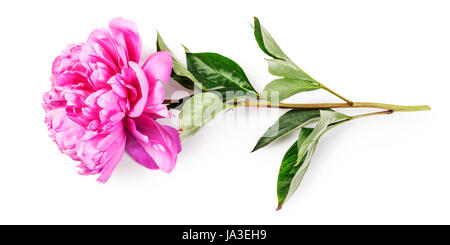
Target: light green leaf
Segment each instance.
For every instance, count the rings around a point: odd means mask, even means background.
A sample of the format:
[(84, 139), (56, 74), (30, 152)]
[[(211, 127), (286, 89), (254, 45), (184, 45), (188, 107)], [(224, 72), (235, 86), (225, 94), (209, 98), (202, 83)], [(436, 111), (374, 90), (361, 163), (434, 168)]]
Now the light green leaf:
[(260, 23), (258, 18), (254, 16), (254, 32), (255, 38), (259, 46), (263, 52), (270, 56), (274, 58), (281, 59), (286, 61), (290, 60), (284, 53), (269, 33)]
[(292, 109), (281, 116), (264, 134), (259, 140), (252, 151), (252, 152), (257, 150), (289, 134), (299, 128), (304, 127), (312, 123), (318, 122), (320, 118), (320, 109)]
[(262, 93), (261, 96), (269, 101), (275, 101), (279, 102), (298, 93), (302, 92), (315, 90), (320, 88), (319, 86), (308, 80), (295, 79), (287, 78), (279, 78), (281, 79), (276, 79), (267, 84)]
[(349, 119), (350, 117), (344, 114), (332, 111), (320, 110), (320, 119), (314, 130), (310, 133), (306, 139), (302, 140), (303, 143), (298, 145), (298, 152), (297, 163), (298, 165), (303, 158), (311, 149), (316, 144), (318, 140), (327, 130), (330, 125), (335, 123)]
[(214, 93), (207, 92), (203, 93), (196, 94), (184, 103), (179, 116), (180, 120), (180, 125), (181, 131), (180, 138), (186, 138), (194, 134), (204, 125), (214, 118), (216, 115), (218, 113), (225, 109), (229, 108), (231, 105), (224, 104), (220, 98)]
[(195, 87), (202, 88), (202, 84), (198, 81), (192, 73), (187, 70), (181, 62), (177, 59), (173, 53), (168, 47), (164, 41), (158, 31), (157, 33), (157, 50), (160, 51), (168, 51), (171, 55), (173, 60), (172, 71), (171, 77), (181, 85), (186, 88), (193, 90)]
[(265, 59), (268, 63), (268, 67), (269, 73), (276, 76), (295, 79), (307, 80), (313, 82), (314, 82), (314, 79), (312, 78), (302, 70), (295, 65), (289, 62), (283, 61), (285, 60), (275, 59)]
[(187, 66), (189, 71), (201, 82), (203, 86), (210, 90), (222, 88), (240, 90), (246, 93), (257, 94), (256, 90), (253, 88), (241, 67), (236, 63), (230, 59), (219, 54), (213, 53), (194, 53), (186, 52)]

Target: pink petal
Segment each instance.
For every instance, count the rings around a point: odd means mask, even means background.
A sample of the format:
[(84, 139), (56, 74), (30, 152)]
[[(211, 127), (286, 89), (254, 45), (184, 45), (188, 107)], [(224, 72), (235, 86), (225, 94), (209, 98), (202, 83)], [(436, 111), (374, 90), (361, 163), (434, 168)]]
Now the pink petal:
[(125, 98), (127, 97), (127, 93), (124, 81), (122, 80), (120, 76), (116, 75), (109, 79), (107, 83), (111, 86), (112, 90), (118, 95), (123, 98)]
[(94, 174), (101, 173), (97, 180), (102, 183), (106, 182), (121, 159), (125, 150), (126, 134), (122, 124), (118, 124), (108, 134), (99, 134), (88, 138), (81, 142), (78, 151), (78, 156), (81, 161), (79, 173), (83, 175)]
[(181, 144), (179, 136), (179, 132), (174, 128), (170, 126), (166, 125), (162, 125), (162, 126), (165, 130), (170, 136), (172, 141), (176, 143), (175, 144), (177, 148), (177, 153), (181, 152)]
[(154, 83), (150, 82), (149, 86), (150, 85), (148, 97), (146, 105), (146, 107), (148, 107), (162, 104), (164, 101), (164, 89), (163, 84), (159, 81), (155, 81)]
[(149, 141), (148, 136), (145, 135), (141, 133), (137, 130), (135, 121), (133, 119), (129, 118), (125, 118), (124, 120), (126, 129), (127, 129), (129, 133), (130, 133), (141, 142), (148, 143)]
[(129, 155), (137, 162), (147, 168), (154, 170), (159, 169), (158, 165), (155, 162), (145, 150), (141, 145), (137, 139), (131, 134), (128, 134), (127, 139), (126, 146), (126, 150)]
[(133, 82), (134, 87), (137, 89), (137, 97), (132, 103), (130, 111), (127, 113), (129, 117), (137, 117), (141, 115), (146, 105), (148, 96), (149, 94), (149, 85), (147, 79), (144, 72), (142, 70), (137, 64), (133, 62), (129, 62), (131, 69), (135, 72), (136, 76), (135, 80)]
[(157, 81), (161, 81), (166, 84), (171, 74), (172, 68), (172, 58), (169, 52), (165, 51), (160, 51), (153, 54), (147, 59), (142, 68), (147, 76), (148, 80), (152, 83)]
[(138, 63), (140, 62), (142, 43), (138, 33), (137, 26), (134, 22), (121, 18), (115, 18), (110, 21), (109, 26), (111, 30), (112, 34), (114, 38), (120, 45), (124, 45), (126, 48), (128, 56), (128, 60)]
[[(177, 158), (178, 148), (177, 142), (174, 137), (173, 131), (168, 131), (151, 118), (145, 115), (140, 116), (142, 117), (135, 118), (133, 119), (137, 126), (137, 130), (133, 130), (129, 131), (136, 139), (145, 151), (154, 161), (159, 168), (164, 172), (168, 173), (172, 171), (175, 166)], [(148, 142), (141, 140), (143, 135), (148, 136)], [(142, 158), (139, 158), (135, 161), (138, 161)], [(130, 154), (132, 157), (134, 156)]]
[(112, 90), (105, 93), (104, 93), (98, 97), (97, 104), (102, 108), (107, 109), (120, 111), (120, 106), (118, 102), (120, 101), (120, 97)]
[(158, 104), (160, 105), (156, 105), (150, 108), (145, 110), (144, 113), (154, 119), (164, 118), (168, 118), (172, 116), (171, 115), (167, 108), (167, 106), (162, 104)]
[[(104, 76), (106, 74), (112, 75), (119, 71), (127, 62), (127, 57), (124, 57), (125, 54), (120, 54), (116, 43), (114, 39), (109, 31), (105, 29), (97, 29), (92, 31), (85, 45), (81, 46), (80, 59), (85, 66), (89, 67), (91, 71), (96, 71), (98, 67), (101, 67)], [(106, 81), (100, 80), (96, 81), (92, 81), (94, 85), (98, 85), (103, 86)], [(91, 79), (101, 78), (100, 74), (95, 74)]]
[(112, 174), (113, 171), (120, 161), (121, 160), (125, 150), (126, 141), (126, 137), (124, 133), (124, 136), (120, 138), (119, 139), (114, 145), (114, 147), (111, 147), (106, 153), (105, 151), (105, 156), (107, 156), (107, 158), (103, 160), (108, 161), (108, 162), (100, 173), (100, 175), (97, 179), (100, 183), (104, 183), (109, 179)]

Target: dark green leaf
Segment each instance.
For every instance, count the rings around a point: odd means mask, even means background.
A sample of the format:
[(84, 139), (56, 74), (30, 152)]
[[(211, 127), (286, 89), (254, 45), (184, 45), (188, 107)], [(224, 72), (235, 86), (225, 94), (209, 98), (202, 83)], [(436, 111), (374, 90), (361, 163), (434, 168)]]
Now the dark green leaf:
[(319, 121), (320, 115), (320, 109), (292, 109), (281, 116), (264, 134), (259, 140), (254, 148), (252, 152), (257, 150), (265, 146), (278, 139), (287, 135), (297, 129), (308, 125), (315, 122)]
[(260, 23), (258, 18), (254, 16), (254, 32), (255, 38), (259, 46), (263, 52), (270, 56), (274, 58), (285, 60), (289, 60), (289, 59), (284, 53), (269, 33)]
[(308, 128), (301, 128), (298, 139), (291, 147), (285, 155), (282, 161), (278, 178), (277, 187), (278, 205), (278, 209), (280, 209), (287, 199), (297, 190), (310, 163), (313, 154), (319, 140), (323, 134), (332, 128), (346, 121), (349, 117), (343, 114), (328, 110), (320, 110), (320, 120), (314, 129)]
[(201, 82), (203, 86), (210, 90), (222, 88), (240, 90), (247, 93), (257, 94), (256, 90), (253, 88), (241, 67), (236, 63), (230, 59), (219, 54), (213, 53), (194, 53), (186, 52), (186, 57), (188, 70)]
[(302, 158), (299, 164), (296, 165), (298, 154), (298, 145), (303, 143), (303, 142), (311, 133), (314, 130), (310, 128), (302, 128), (299, 135), (299, 139), (293, 144), (285, 154), (282, 161), (279, 172), (277, 184), (278, 208), (276, 209), (280, 209), (284, 203), (292, 194), (298, 187), (309, 165), (311, 158), (314, 149), (311, 150), (311, 154)]
[(172, 69), (171, 78), (174, 80), (184, 87), (191, 90), (194, 90), (195, 86), (193, 81), (189, 78), (185, 76), (181, 76), (177, 75)]

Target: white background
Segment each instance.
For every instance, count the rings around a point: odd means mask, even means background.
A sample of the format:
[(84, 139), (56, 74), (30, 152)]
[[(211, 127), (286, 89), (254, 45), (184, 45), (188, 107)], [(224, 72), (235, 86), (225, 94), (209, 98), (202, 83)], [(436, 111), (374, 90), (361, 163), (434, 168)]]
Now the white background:
[[(1, 1), (0, 6), (0, 72), (2, 114), (0, 124), (0, 223), (5, 224), (450, 224), (450, 210), (449, 112), (450, 66), (450, 5), (447, 1), (204, 1)], [(107, 26), (109, 18), (120, 16), (136, 21), (148, 56), (155, 50), (155, 31), (156, 27), (177, 55), (183, 59), (182, 43), (195, 52), (209, 51), (221, 53), (238, 62), (244, 69), (256, 89), (261, 91), (272, 78), (267, 72), (265, 56), (256, 45), (250, 25), (253, 16), (258, 16), (286, 53), (313, 77), (355, 101), (370, 101), (409, 105), (430, 104), (432, 111), (394, 114), (356, 120), (333, 129), (323, 137), (301, 186), (281, 211), (276, 211), (276, 180), (281, 159), (297, 135), (292, 135), (254, 153), (249, 153), (260, 136), (283, 113), (276, 110), (250, 110), (240, 109), (222, 114), (195, 136), (185, 141), (176, 169), (171, 175), (145, 169), (125, 156), (107, 184), (98, 184), (93, 176), (85, 177), (76, 174), (76, 163), (59, 151), (48, 135), (41, 106), (42, 94), (50, 88), (51, 62), (68, 43), (83, 42), (94, 28)], [(289, 98), (291, 102), (339, 102), (336, 98), (319, 90)], [(352, 114), (366, 110), (340, 110)]]

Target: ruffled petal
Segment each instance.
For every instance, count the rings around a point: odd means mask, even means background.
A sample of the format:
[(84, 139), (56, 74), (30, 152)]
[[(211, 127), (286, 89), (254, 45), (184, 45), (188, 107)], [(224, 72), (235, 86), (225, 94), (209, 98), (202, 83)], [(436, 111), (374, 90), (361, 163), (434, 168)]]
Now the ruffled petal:
[(109, 26), (111, 30), (113, 36), (117, 43), (123, 47), (125, 47), (128, 55), (128, 60), (138, 63), (140, 62), (142, 43), (140, 37), (138, 33), (137, 26), (134, 22), (121, 18), (115, 18), (110, 21)]
[(135, 72), (135, 76), (133, 79), (132, 84), (136, 89), (137, 95), (133, 102), (132, 100), (131, 103), (131, 109), (126, 113), (130, 117), (137, 117), (141, 115), (146, 105), (148, 96), (149, 94), (149, 86), (146, 75), (145, 74), (142, 70), (137, 64), (133, 62), (129, 62), (130, 68)]
[[(92, 31), (87, 40), (86, 44), (82, 46), (80, 54), (80, 60), (85, 66), (89, 67), (91, 79), (98, 79), (98, 81), (93, 81), (94, 85), (104, 86), (105, 81), (103, 79), (116, 73), (119, 72), (122, 67), (127, 64), (125, 54), (121, 54), (110, 32), (106, 29), (97, 29)], [(95, 71), (95, 75), (91, 73)]]
[(102, 183), (106, 182), (112, 174), (113, 171), (121, 159), (125, 150), (126, 138), (126, 134), (122, 124), (120, 123), (107, 134), (96, 134), (94, 133), (92, 137), (88, 137), (83, 141), (80, 144), (77, 154), (81, 162), (79, 166), (80, 170), (78, 172), (83, 175), (87, 175), (101, 173), (97, 180)]
[(62, 153), (66, 154), (75, 160), (78, 160), (77, 153), (79, 147), (79, 143), (84, 135), (86, 130), (81, 126), (76, 123), (69, 118), (66, 113), (64, 108), (57, 108), (47, 112), (45, 120), (47, 124), (50, 134), (50, 136), (55, 142)]
[(126, 137), (124, 133), (123, 136), (119, 138), (116, 142), (114, 147), (110, 147), (105, 153), (105, 159), (103, 160), (107, 161), (107, 163), (104, 167), (100, 173), (100, 176), (96, 179), (101, 183), (105, 183), (111, 176), (114, 170), (122, 158), (125, 151), (126, 139)]

